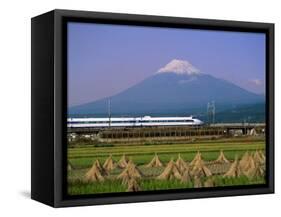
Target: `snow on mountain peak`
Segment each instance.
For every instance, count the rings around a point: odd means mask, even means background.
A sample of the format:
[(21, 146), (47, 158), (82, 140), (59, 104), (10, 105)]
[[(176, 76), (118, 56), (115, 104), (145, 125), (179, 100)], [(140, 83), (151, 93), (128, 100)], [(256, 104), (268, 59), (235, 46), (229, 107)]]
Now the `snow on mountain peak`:
[(200, 70), (193, 66), (190, 62), (183, 60), (174, 59), (171, 61), (166, 65), (164, 67), (159, 69), (157, 73), (173, 73), (180, 74), (195, 75), (200, 74)]

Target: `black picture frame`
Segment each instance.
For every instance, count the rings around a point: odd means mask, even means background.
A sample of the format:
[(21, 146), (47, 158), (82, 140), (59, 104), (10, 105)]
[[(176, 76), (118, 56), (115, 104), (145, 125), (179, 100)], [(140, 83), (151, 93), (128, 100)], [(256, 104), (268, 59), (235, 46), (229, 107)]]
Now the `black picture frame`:
[[(42, 15), (32, 18), (31, 40), (32, 62), (31, 66), (32, 76), (32, 120), (31, 169), (32, 174), (31, 181), (31, 198), (54, 207), (59, 207), (121, 203), (168, 200), (196, 198), (231, 196), (274, 193), (274, 24), (270, 23), (241, 22), (235, 21), (213, 20), (155, 16), (109, 13), (63, 10), (54, 10)], [(124, 193), (102, 195), (70, 196), (66, 195), (66, 170), (67, 166), (66, 151), (66, 135), (67, 93), (66, 30), (66, 25), (68, 21), (91, 22), (100, 23), (151, 26), (174, 28), (184, 28), (251, 32), (262, 32), (266, 34), (266, 130), (266, 175), (267, 183), (263, 185), (206, 188), (187, 190), (170, 190), (150, 192)]]

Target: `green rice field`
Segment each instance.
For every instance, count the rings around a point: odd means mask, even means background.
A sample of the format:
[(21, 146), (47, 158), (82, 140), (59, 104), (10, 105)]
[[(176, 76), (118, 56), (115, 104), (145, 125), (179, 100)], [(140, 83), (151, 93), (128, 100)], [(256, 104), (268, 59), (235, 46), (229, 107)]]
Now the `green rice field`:
[[(234, 138), (230, 139), (212, 140), (189, 143), (153, 144), (132, 144), (126, 143), (126, 145), (114, 144), (92, 144), (81, 146), (77, 145), (68, 148), (68, 161), (72, 168), (68, 173), (68, 193), (72, 195), (102, 193), (119, 192), (125, 192), (127, 188), (121, 181), (115, 178), (124, 170), (120, 168), (112, 169), (103, 182), (93, 182), (85, 181), (85, 175), (97, 159), (102, 165), (111, 154), (114, 161), (117, 163), (124, 154), (131, 159), (145, 176), (138, 181), (141, 191), (190, 188), (194, 188), (194, 179), (187, 183), (183, 183), (178, 180), (156, 180), (155, 178), (163, 172), (167, 163), (172, 159), (177, 160), (179, 154), (184, 161), (189, 162), (193, 159), (199, 150), (207, 167), (213, 172), (212, 179), (216, 186), (229, 186), (238, 185), (261, 184), (265, 182), (264, 177), (259, 177), (249, 178), (244, 176), (233, 178), (228, 178), (222, 176), (230, 167), (236, 156), (241, 159), (245, 152), (253, 153), (257, 150), (265, 152), (265, 142), (264, 138)], [(225, 156), (231, 163), (217, 166), (212, 163), (218, 156), (222, 149)], [(154, 156), (156, 152), (164, 167), (150, 168), (145, 167), (151, 160)], [(203, 183), (208, 179), (204, 178), (200, 181)]]

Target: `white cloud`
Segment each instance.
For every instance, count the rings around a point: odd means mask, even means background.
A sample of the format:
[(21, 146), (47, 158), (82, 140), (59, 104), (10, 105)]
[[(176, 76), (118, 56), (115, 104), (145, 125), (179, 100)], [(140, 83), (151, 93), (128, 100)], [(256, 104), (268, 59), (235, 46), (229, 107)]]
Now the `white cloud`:
[(195, 67), (190, 63), (187, 61), (183, 60), (173, 59), (172, 61), (167, 64), (167, 65), (162, 68), (159, 69), (157, 73), (168, 73), (185, 74), (192, 75), (196, 74), (200, 74), (200, 70)]
[(251, 83), (257, 86), (262, 86), (263, 85), (263, 81), (259, 79), (254, 79), (250, 80)]

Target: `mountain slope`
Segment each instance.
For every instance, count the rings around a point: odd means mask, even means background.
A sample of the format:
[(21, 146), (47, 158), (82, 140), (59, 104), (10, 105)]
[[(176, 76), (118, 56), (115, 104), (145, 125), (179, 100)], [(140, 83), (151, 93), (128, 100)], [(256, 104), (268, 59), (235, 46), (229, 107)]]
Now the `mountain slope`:
[[(232, 107), (238, 105), (259, 103), (264, 101), (264, 97), (250, 92), (241, 88), (234, 84), (224, 80), (216, 78), (207, 74), (199, 73), (197, 69), (186, 64), (180, 68), (174, 68), (168, 64), (166, 67), (160, 69), (157, 73), (134, 86), (120, 93), (110, 97), (111, 101), (111, 110), (113, 115), (151, 115), (155, 114), (170, 115), (180, 115), (205, 111), (207, 103), (214, 100), (218, 106), (222, 108)], [(70, 108), (69, 111), (70, 114), (84, 114), (107, 115), (107, 103), (110, 98), (105, 98), (100, 100), (93, 102)], [(170, 72), (166, 70), (175, 70)]]

